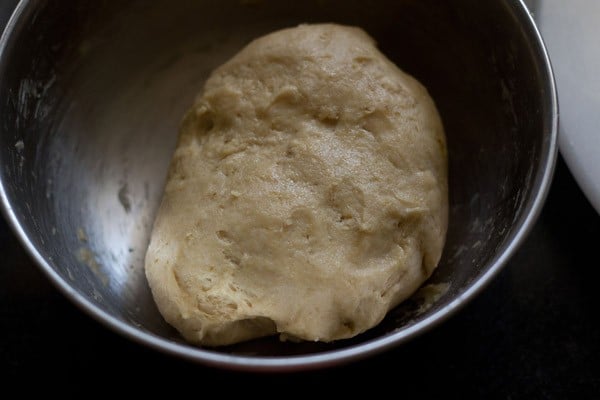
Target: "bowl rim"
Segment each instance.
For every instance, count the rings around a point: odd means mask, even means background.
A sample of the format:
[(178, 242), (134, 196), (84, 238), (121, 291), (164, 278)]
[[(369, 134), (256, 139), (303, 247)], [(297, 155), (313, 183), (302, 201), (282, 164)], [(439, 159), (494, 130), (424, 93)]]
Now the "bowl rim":
[[(541, 34), (523, 0), (515, 0), (508, 3), (513, 10), (541, 64), (550, 115), (544, 117), (550, 129), (542, 145), (542, 158), (534, 180), (534, 189), (527, 205), (528, 212), (523, 213), (517, 221), (512, 237), (503, 245), (503, 249), (490, 263), (490, 267), (482, 274), (459, 296), (424, 319), (404, 329), (345, 348), (307, 355), (276, 356), (256, 357), (222, 353), (217, 351), (174, 342), (128, 324), (103, 310), (77, 291), (52, 268), (29, 239), (11, 205), (4, 182), (0, 181), (0, 207), (4, 216), (24, 248), (56, 288), (74, 304), (105, 326), (137, 343), (171, 355), (210, 366), (233, 370), (261, 372), (277, 372), (307, 370), (328, 367), (362, 359), (407, 342), (418, 335), (430, 330), (449, 318), (475, 297), (489, 284), (524, 241), (536, 222), (547, 197), (554, 172), (558, 151), (558, 99), (551, 62)], [(4, 70), (5, 61), (3, 57), (13, 32), (32, 12), (37, 2), (33, 0), (20, 0), (13, 12), (0, 38), (0, 71)]]

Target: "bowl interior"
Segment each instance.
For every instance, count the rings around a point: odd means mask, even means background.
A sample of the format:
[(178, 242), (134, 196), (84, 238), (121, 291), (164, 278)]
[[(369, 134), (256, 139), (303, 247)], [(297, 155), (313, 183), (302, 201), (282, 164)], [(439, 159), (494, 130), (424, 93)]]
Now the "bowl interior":
[(447, 243), (441, 263), (430, 282), (448, 284), (448, 288), (429, 309), (414, 299), (394, 309), (378, 327), (354, 339), (328, 344), (309, 343), (291, 344), (269, 338), (221, 349), (217, 352), (259, 356), (305, 355), (345, 348), (402, 332), (429, 317), (445, 312), (445, 308), (500, 264), (530, 212), (552, 155), (553, 115), (552, 86), (541, 46), (520, 2), (463, 0), (444, 2), (432, 0), (383, 0), (378, 2), (311, 0), (299, 2), (254, 1), (183, 1), (160, 0), (120, 2), (22, 2), (5, 38), (0, 64), (0, 143), (0, 174), (9, 216), (45, 269), (99, 309), (141, 331), (187, 346), (160, 316), (152, 300), (143, 271), (145, 250), (177, 135), (179, 121), (210, 72), (255, 37), (280, 28), (307, 22), (335, 22), (360, 26), (375, 37), (384, 53), (427, 87), (438, 105), (448, 136), (451, 209)]

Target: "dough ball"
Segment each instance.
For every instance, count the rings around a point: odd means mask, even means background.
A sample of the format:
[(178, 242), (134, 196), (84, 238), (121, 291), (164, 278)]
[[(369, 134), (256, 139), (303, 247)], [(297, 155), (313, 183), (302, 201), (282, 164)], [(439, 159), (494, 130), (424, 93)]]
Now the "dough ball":
[(190, 342), (210, 346), (224, 345), (273, 334), (311, 341), (330, 341), (352, 337), (378, 324), (390, 309), (412, 294), (430, 275), (440, 259), (447, 227), (447, 164), (444, 131), (434, 104), (424, 87), (389, 61), (376, 47), (374, 40), (359, 28), (320, 23), (281, 30), (255, 40), (213, 73), (181, 124), (180, 135), (146, 257), (146, 275), (161, 314)]

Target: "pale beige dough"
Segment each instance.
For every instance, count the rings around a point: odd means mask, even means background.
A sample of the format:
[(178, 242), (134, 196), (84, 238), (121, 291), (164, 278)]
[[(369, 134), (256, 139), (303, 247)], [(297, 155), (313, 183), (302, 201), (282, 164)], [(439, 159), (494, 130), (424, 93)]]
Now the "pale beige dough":
[(161, 314), (190, 342), (209, 346), (224, 345), (276, 333), (311, 341), (328, 341), (352, 337), (378, 324), (390, 309), (412, 294), (430, 275), (440, 259), (447, 227), (447, 164), (444, 131), (434, 103), (423, 86), (399, 69), (376, 49), (374, 41), (361, 29), (323, 23), (286, 29), (257, 39), (212, 73), (197, 101), (185, 117), (146, 257), (146, 275)]

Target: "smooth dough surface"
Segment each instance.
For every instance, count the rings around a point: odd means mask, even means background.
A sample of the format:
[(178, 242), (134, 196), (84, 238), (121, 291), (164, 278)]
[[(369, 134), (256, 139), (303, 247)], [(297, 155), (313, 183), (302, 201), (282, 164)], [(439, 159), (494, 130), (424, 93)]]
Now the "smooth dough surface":
[(213, 72), (191, 110), (185, 115), (146, 257), (146, 276), (161, 314), (190, 342), (210, 346), (224, 345), (277, 333), (302, 340), (329, 341), (352, 337), (378, 324), (390, 309), (412, 294), (430, 275), (440, 259), (447, 227), (447, 157), (443, 128), (434, 104), (424, 87), (389, 61), (377, 48), (373, 40), (359, 28), (320, 23), (281, 30), (255, 40)]

